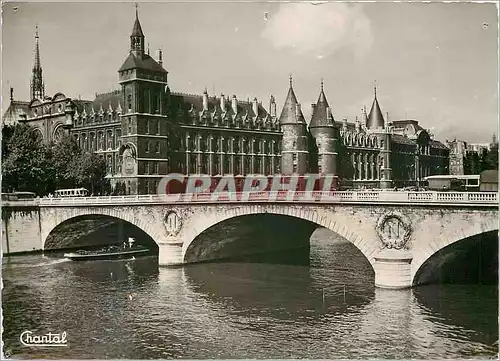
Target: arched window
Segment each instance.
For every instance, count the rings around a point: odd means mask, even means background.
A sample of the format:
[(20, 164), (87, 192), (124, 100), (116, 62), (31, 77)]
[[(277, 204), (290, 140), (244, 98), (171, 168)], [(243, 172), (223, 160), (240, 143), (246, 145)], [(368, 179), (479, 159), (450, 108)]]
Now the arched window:
[(152, 142), (148, 141), (147, 141), (145, 145), (145, 152), (148, 153), (150, 152), (150, 143)]
[(111, 130), (107, 132), (107, 144), (108, 144), (107, 148), (109, 149), (113, 149), (114, 144), (113, 133)]

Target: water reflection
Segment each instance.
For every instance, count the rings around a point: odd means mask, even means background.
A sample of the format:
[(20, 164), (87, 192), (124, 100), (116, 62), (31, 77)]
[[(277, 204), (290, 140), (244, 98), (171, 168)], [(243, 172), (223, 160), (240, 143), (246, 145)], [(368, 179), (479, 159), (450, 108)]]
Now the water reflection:
[[(490, 345), (499, 337), (496, 329), (498, 293), (484, 286), (435, 286), (399, 291), (375, 289), (373, 285), (373, 269), (363, 256), (349, 244), (322, 234), (311, 242), (311, 266), (235, 263), (198, 264), (183, 268), (157, 268), (157, 259), (148, 257), (117, 261), (75, 262), (37, 256), (16, 257), (3, 265), (4, 288), (3, 295), (5, 347), (17, 358), (132, 358), (147, 359), (170, 358), (422, 358), (464, 358), (477, 356), (488, 357), (496, 354), (497, 348)], [(17, 338), (21, 332), (31, 328), (56, 332), (67, 331), (69, 347), (32, 350), (20, 345)]]
[[(493, 345), (498, 339), (498, 287), (493, 286), (471, 285), (448, 285), (444, 286), (436, 285), (428, 285), (413, 289), (413, 294), (426, 319), (436, 324), (446, 324), (457, 328), (470, 330), (469, 339), (489, 345)], [(443, 328), (438, 328), (436, 332), (444, 332)], [(445, 332), (450, 332), (447, 328)]]
[(350, 286), (344, 297), (344, 287), (338, 284), (328, 285), (321, 285), (312, 278), (308, 267), (301, 266), (236, 263), (193, 265), (184, 269), (191, 291), (205, 295), (211, 302), (236, 314), (249, 313), (255, 315), (276, 318), (282, 320), (316, 320), (329, 313), (336, 313), (353, 312), (369, 302), (374, 293), (370, 290), (362, 287)]

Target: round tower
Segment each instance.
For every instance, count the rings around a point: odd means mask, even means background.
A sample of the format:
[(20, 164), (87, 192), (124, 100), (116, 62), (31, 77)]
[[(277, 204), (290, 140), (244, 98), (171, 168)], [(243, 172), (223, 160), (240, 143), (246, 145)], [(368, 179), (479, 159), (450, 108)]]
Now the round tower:
[(292, 79), (290, 76), (290, 88), (279, 119), (280, 125), (283, 132), (281, 151), (281, 174), (285, 175), (298, 174), (305, 174), (308, 170), (308, 163), (307, 128), (306, 123), (300, 106), (295, 95), (292, 84)]
[(380, 148), (380, 152), (379, 154), (381, 162), (380, 175), (380, 188), (385, 189), (392, 188), (392, 178), (391, 155), (391, 135), (388, 128), (385, 125), (385, 121), (377, 99), (377, 90), (375, 85), (374, 90), (374, 98), (370, 112), (366, 120), (366, 128), (372, 133), (376, 134)]
[(317, 159), (318, 173), (332, 175), (336, 177), (338, 176), (337, 171), (337, 131), (332, 113), (323, 90), (323, 81), (321, 81), (321, 88), (317, 103), (312, 108), (312, 115), (309, 127), (310, 131), (314, 138), (318, 149)]

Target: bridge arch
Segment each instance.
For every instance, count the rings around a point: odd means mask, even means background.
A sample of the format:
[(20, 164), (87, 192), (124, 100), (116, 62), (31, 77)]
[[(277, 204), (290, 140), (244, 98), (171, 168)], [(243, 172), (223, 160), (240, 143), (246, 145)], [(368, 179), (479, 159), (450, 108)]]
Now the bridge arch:
[(184, 239), (182, 247), (182, 261), (184, 262), (188, 249), (198, 236), (210, 228), (225, 221), (238, 217), (250, 215), (266, 214), (270, 214), (286, 216), (307, 221), (330, 230), (344, 238), (356, 247), (365, 257), (374, 268), (375, 257), (377, 246), (374, 247), (374, 243), (364, 239), (356, 233), (356, 231), (337, 223), (334, 216), (334, 212), (325, 212), (323, 216), (317, 210), (287, 205), (269, 205), (261, 204), (259, 205), (249, 205), (234, 207), (224, 207), (224, 211), (216, 212), (210, 212), (199, 218), (195, 224), (191, 225), (185, 225), (187, 230), (184, 235)]
[(42, 248), (44, 251), (48, 237), (58, 226), (67, 221), (73, 219), (83, 216), (106, 216), (127, 222), (135, 226), (146, 234), (158, 245), (158, 241), (161, 236), (158, 231), (154, 226), (154, 222), (150, 222), (146, 217), (140, 217), (135, 215), (135, 213), (125, 209), (115, 207), (105, 208), (70, 208), (63, 207), (59, 208), (51, 209), (49, 213), (43, 216), (44, 222), (41, 223), (41, 238)]
[(489, 217), (479, 217), (479, 222), (468, 222), (468, 227), (463, 228), (451, 227), (446, 227), (443, 233), (438, 236), (434, 239), (427, 242), (424, 247), (416, 252), (414, 250), (414, 256), (412, 264), (412, 285), (415, 285), (416, 278), (424, 264), (432, 257), (440, 251), (449, 246), (463, 240), (491, 232), (498, 232), (499, 228), (498, 218), (496, 213), (492, 213)]

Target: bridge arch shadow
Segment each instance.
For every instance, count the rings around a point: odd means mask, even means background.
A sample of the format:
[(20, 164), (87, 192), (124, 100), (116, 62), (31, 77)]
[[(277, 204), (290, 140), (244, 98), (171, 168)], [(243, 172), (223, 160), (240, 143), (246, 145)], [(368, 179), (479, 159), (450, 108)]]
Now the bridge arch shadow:
[(113, 244), (120, 244), (127, 240), (129, 237), (133, 237), (137, 243), (148, 247), (154, 255), (158, 253), (158, 246), (154, 240), (148, 233), (137, 226), (120, 218), (107, 215), (93, 214), (88, 215), (81, 215), (69, 218), (60, 223), (51, 230), (45, 240), (43, 245), (44, 251), (51, 251), (81, 248), (89, 248)]
[(192, 263), (226, 261), (247, 261), (265, 263), (309, 264), (309, 259), (312, 234), (319, 228), (325, 228), (347, 240), (361, 253), (373, 269), (374, 260), (372, 256), (373, 250), (368, 242), (364, 241), (352, 231), (342, 227), (343, 233), (329, 227), (333, 223), (326, 217), (320, 217), (314, 212), (309, 212), (305, 215), (299, 211), (300, 215), (289, 212), (285, 214), (278, 211), (257, 210), (253, 206), (248, 209), (240, 209), (233, 214), (226, 214), (215, 220), (205, 220), (203, 225), (193, 229), (192, 234), (188, 236), (183, 246), (183, 262), (187, 264)]
[(464, 284), (498, 284), (498, 252), (499, 250), (498, 229), (483, 232), (463, 238), (449, 244), (433, 254), (422, 263), (415, 273), (412, 284), (414, 286), (445, 283)]

